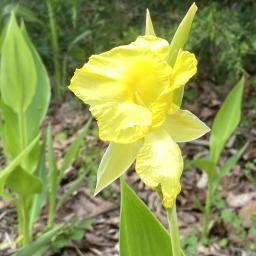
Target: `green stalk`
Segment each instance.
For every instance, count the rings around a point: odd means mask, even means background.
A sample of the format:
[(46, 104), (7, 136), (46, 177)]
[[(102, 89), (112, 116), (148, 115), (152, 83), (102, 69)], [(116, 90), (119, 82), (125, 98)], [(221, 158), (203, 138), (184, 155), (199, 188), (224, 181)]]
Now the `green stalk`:
[(23, 208), (22, 206), (23, 214), (23, 247), (24, 247), (30, 243), (32, 239), (32, 235), (30, 231), (29, 220), (29, 211), (26, 206), (26, 202), (24, 198), (22, 198), (23, 204), (22, 203)]
[(48, 217), (48, 221), (47, 226), (48, 228), (52, 228), (54, 224), (56, 213), (56, 195), (55, 191), (51, 191), (49, 197), (49, 204)]
[[(17, 212), (18, 218), (18, 228), (19, 234), (22, 238), (22, 243), (23, 247), (27, 245), (31, 242), (32, 238), (32, 236), (29, 225), (29, 209), (27, 209), (25, 199), (21, 197), (17, 202), (16, 205)], [(22, 110), (18, 115), (19, 130), (21, 143), (21, 151), (24, 150), (27, 145), (27, 141), (28, 141), (27, 137), (27, 133), (26, 116), (25, 114)]]
[(19, 237), (22, 237), (22, 244), (24, 240), (23, 237), (23, 232), (24, 226), (23, 221), (22, 206), (21, 206), (19, 201), (15, 201), (15, 205), (17, 213), (18, 225), (18, 229)]
[(176, 208), (176, 204), (175, 202), (172, 208), (168, 208), (166, 209), (169, 226), (169, 231), (171, 239), (172, 249), (172, 255), (175, 256), (179, 256), (181, 255), (180, 238), (178, 224)]
[(59, 45), (57, 33), (57, 27), (54, 12), (54, 0), (47, 0), (48, 13), (50, 26), (51, 38), (51, 42), (53, 54), (54, 70), (55, 82), (54, 91), (57, 98), (60, 99), (62, 98), (61, 85), (61, 71), (59, 59)]
[(211, 209), (212, 201), (213, 187), (213, 183), (209, 176), (207, 194), (205, 206), (204, 210), (203, 219), (202, 237), (203, 238), (207, 237), (209, 232), (209, 220)]
[(18, 225), (19, 235), (22, 239), (22, 246), (24, 247), (28, 245), (32, 240), (32, 234), (29, 225), (29, 211), (27, 208), (25, 199), (21, 196), (20, 198), (16, 200), (15, 204), (17, 212), (18, 221)]
[(51, 185), (48, 198), (48, 204), (49, 208), (48, 213), (48, 219), (47, 226), (48, 228), (52, 228), (54, 224), (56, 216), (57, 208), (56, 199), (57, 201), (57, 192), (59, 185), (58, 177), (56, 171), (57, 173), (57, 169), (52, 169), (51, 184)]

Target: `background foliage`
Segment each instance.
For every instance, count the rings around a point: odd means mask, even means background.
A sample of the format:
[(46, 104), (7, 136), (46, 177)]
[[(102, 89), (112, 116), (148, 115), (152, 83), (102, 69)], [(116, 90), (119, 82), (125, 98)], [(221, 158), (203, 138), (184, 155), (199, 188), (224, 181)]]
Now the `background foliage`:
[[(65, 74), (65, 83), (67, 83), (75, 67), (82, 65), (92, 53), (97, 53), (111, 48), (119, 44), (127, 43), (135, 39), (138, 34), (144, 33), (143, 28), (145, 9), (149, 7), (158, 34), (170, 40), (181, 16), (190, 5), (192, 1), (175, 1), (162, 0), (156, 1), (140, 0), (126, 0), (122, 1), (110, 0), (107, 5), (104, 0), (68, 0), (66, 1), (53, 1), (56, 21), (58, 28), (58, 34), (60, 46), (60, 59), (66, 61), (68, 65), (67, 74)], [(255, 57), (256, 43), (256, 26), (254, 14), (256, 13), (256, 2), (252, 0), (236, 1), (199, 1), (197, 3), (199, 10), (193, 25), (193, 32), (190, 37), (187, 47), (195, 52), (199, 58), (201, 68), (197, 78), (205, 78), (222, 83), (234, 83), (243, 72), (251, 73), (255, 67), (252, 63)], [(51, 73), (53, 69), (52, 58), (46, 1), (34, 1), (26, 0), (14, 1), (2, 0), (1, 5), (5, 8), (1, 8), (3, 14), (7, 14), (11, 5), (19, 4), (21, 8), (20, 14), (28, 23), (28, 30), (42, 57)], [(0, 25), (4, 23), (4, 18), (1, 18)]]

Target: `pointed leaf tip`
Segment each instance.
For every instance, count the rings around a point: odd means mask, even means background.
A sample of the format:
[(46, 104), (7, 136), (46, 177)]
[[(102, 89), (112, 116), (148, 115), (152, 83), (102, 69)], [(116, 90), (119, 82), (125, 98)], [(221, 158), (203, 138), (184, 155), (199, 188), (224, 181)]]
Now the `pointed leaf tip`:
[(169, 51), (168, 61), (172, 67), (174, 65), (177, 55), (180, 49), (184, 49), (183, 48), (188, 38), (192, 24), (195, 14), (198, 8), (197, 7), (195, 3), (193, 3), (190, 7), (188, 11), (183, 19), (179, 25), (172, 40), (170, 44)]
[(212, 130), (210, 140), (210, 153), (211, 151), (210, 157), (213, 162), (217, 163), (225, 144), (239, 124), (241, 117), (242, 100), (243, 96), (244, 82), (244, 76), (240, 80), (231, 91), (228, 95), (225, 100), (222, 104), (213, 121)]
[(128, 144), (119, 144), (111, 143), (104, 154), (99, 167), (97, 174), (97, 183), (94, 195), (96, 195), (106, 187), (122, 175), (131, 165), (134, 161), (136, 157), (138, 151), (141, 145), (140, 141), (134, 143)]
[(151, 18), (149, 9), (147, 7), (146, 12), (146, 22), (145, 35), (148, 35), (155, 36), (155, 33), (153, 25)]

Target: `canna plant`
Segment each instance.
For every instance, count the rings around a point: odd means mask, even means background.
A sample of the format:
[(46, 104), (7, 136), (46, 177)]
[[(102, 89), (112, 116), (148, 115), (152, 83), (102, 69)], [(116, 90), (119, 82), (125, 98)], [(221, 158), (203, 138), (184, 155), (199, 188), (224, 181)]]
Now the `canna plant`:
[(244, 152), (247, 147), (247, 143), (238, 150), (235, 154), (230, 157), (224, 162), (222, 166), (219, 165), (219, 160), (222, 152), (226, 143), (238, 125), (240, 121), (241, 117), (241, 106), (243, 93), (244, 83), (244, 78), (241, 79), (229, 94), (216, 115), (215, 120), (214, 118), (210, 139), (210, 153), (207, 159), (199, 158), (193, 160), (193, 164), (197, 167), (206, 172), (208, 179), (208, 187), (206, 200), (203, 217), (202, 230), (202, 237), (207, 238), (211, 227), (213, 223), (210, 223), (210, 215), (214, 197), (220, 185), (222, 180), (232, 169)]
[[(58, 200), (57, 195), (61, 180), (72, 163), (76, 158), (78, 151), (89, 128), (91, 121), (89, 120), (67, 150), (61, 166), (57, 168), (56, 157), (53, 148), (50, 128), (48, 128), (46, 142), (40, 141), (40, 127), (48, 108), (50, 96), (50, 85), (47, 73), (41, 59), (29, 38), (24, 25), (19, 26), (16, 21), (15, 12), (12, 13), (3, 36), (3, 42), (1, 46), (0, 87), (1, 99), (0, 103), (2, 117), (1, 121), (0, 132), (6, 158), (6, 167), (0, 171), (0, 196), (12, 202), (16, 206), (18, 221), (18, 231), (19, 235), (15, 243), (21, 247), (15, 255), (19, 256), (26, 255), (43, 256), (53, 243), (62, 242), (64, 236), (65, 241), (70, 238), (76, 239), (81, 236), (81, 227), (86, 227), (89, 223), (88, 221), (68, 224), (63, 223), (56, 225), (55, 218), (57, 210), (61, 207), (76, 188), (81, 185), (85, 174), (81, 171), (77, 178), (70, 185), (67, 191)], [(48, 217), (47, 224), (37, 236), (33, 234), (42, 209), (48, 202)], [(47, 147), (47, 152), (48, 172), (45, 157)]]
[(120, 248), (121, 256), (132, 255), (158, 255), (160, 243), (165, 248), (161, 255), (183, 255), (180, 246), (176, 212), (175, 200), (181, 189), (180, 179), (183, 169), (183, 159), (177, 143), (190, 141), (198, 138), (209, 132), (209, 128), (192, 113), (180, 108), (183, 94), (184, 86), (197, 71), (197, 61), (195, 55), (183, 49), (188, 36), (197, 7), (193, 4), (179, 26), (170, 44), (165, 40), (155, 35), (153, 26), (148, 10), (146, 18), (146, 35), (140, 36), (131, 44), (117, 47), (98, 55), (91, 56), (88, 62), (80, 69), (76, 70), (69, 87), (77, 97), (90, 106), (91, 113), (97, 119), (100, 140), (110, 142), (99, 167), (95, 192), (97, 194), (112, 182), (123, 175), (135, 160), (135, 170), (146, 185), (156, 190), (161, 197), (163, 205), (166, 209), (169, 222), (170, 237), (161, 225), (125, 183), (121, 177), (121, 190), (122, 194), (121, 203)]
[[(5, 30), (1, 51), (0, 84), (2, 121), (1, 119), (1, 137), (3, 141), (4, 152), (7, 160), (7, 167), (15, 162), (23, 156), (18, 165), (6, 174), (2, 171), (0, 180), (2, 191), (16, 206), (18, 217), (19, 240), (25, 247), (32, 239), (32, 226), (30, 225), (31, 213), (30, 209), (36, 194), (42, 190), (42, 181), (34, 174), (38, 163), (41, 144), (39, 139), (40, 135), (40, 125), (47, 111), (50, 97), (50, 89), (48, 76), (44, 66), (39, 56), (31, 42), (26, 32), (24, 24), (18, 26), (14, 12), (12, 12), (10, 19)], [(30, 148), (28, 153), (24, 153)]]

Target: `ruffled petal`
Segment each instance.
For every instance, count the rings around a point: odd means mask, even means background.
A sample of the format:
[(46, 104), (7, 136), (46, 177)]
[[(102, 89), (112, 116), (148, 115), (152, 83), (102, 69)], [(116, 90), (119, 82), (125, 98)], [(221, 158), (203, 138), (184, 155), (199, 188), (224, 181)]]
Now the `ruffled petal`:
[(152, 51), (160, 58), (163, 60), (166, 60), (168, 54), (169, 46), (169, 42), (164, 39), (151, 35), (147, 35), (145, 36), (139, 36), (134, 43), (131, 43), (135, 46), (143, 47)]
[(191, 141), (197, 139), (205, 134), (210, 131), (210, 128), (192, 113), (186, 110), (182, 110), (178, 109), (175, 113), (167, 116), (165, 121), (163, 124), (162, 128), (166, 130), (175, 142), (186, 142)]
[(146, 185), (152, 188), (160, 188), (162, 193), (163, 199), (163, 205), (167, 208), (171, 208), (175, 199), (180, 192), (181, 188), (180, 183), (180, 177), (182, 173), (183, 167), (183, 161), (182, 157), (181, 152), (178, 145), (174, 142), (167, 132), (160, 128), (158, 128), (149, 133), (145, 138), (144, 143), (140, 149), (137, 156), (136, 161), (136, 166), (135, 168), (140, 177)]
[(144, 94), (145, 100), (153, 100), (153, 96), (157, 97), (163, 89), (167, 87), (170, 80), (169, 76), (171, 71), (171, 69), (168, 64), (147, 47), (131, 43), (130, 45), (122, 46), (114, 48), (104, 53), (97, 55), (92, 55), (89, 60), (81, 69), (77, 69), (72, 79), (69, 88), (75, 95), (88, 104), (97, 104), (98, 102), (121, 101), (134, 100), (134, 95), (136, 90), (143, 95), (146, 88), (148, 94)]
[(197, 71), (197, 60), (194, 54), (191, 53), (187, 51), (179, 51), (175, 64), (172, 71), (171, 78), (171, 86), (172, 90), (179, 88), (187, 83), (192, 76), (194, 76)]
[(171, 91), (166, 91), (168, 92), (164, 93), (157, 98), (149, 107), (150, 110), (152, 114), (152, 128), (155, 128), (161, 126), (165, 120), (167, 115), (172, 108), (173, 110), (174, 105), (172, 104), (171, 97)]
[[(86, 103), (90, 104), (92, 113), (97, 119), (99, 123), (100, 135), (102, 139), (118, 143), (129, 143), (135, 141), (143, 136), (149, 125), (154, 123), (153, 127), (159, 126), (163, 123), (171, 103), (169, 99), (166, 95), (170, 89), (170, 79), (171, 67), (153, 51), (141, 43), (141, 45), (134, 43), (129, 45), (117, 47), (109, 51), (99, 55), (93, 55), (87, 64), (79, 70), (77, 70), (71, 81), (70, 89), (80, 98)], [(116, 134), (111, 135), (111, 132)]]
[(81, 69), (77, 69), (71, 81), (69, 88), (77, 97), (87, 104), (94, 104), (107, 102), (112, 101), (110, 102), (117, 101), (121, 101), (130, 96), (130, 91), (125, 84), (121, 83), (120, 80), (111, 73), (108, 74), (107, 71), (99, 68), (93, 67), (89, 64), (85, 64)]
[(140, 139), (145, 136), (152, 122), (151, 117), (151, 112), (147, 108), (131, 103), (105, 103), (107, 104), (95, 105), (91, 106), (90, 110), (93, 116), (97, 119), (99, 128), (99, 136), (103, 141), (107, 141), (111, 142), (124, 144), (125, 143), (131, 143), (136, 141)]

